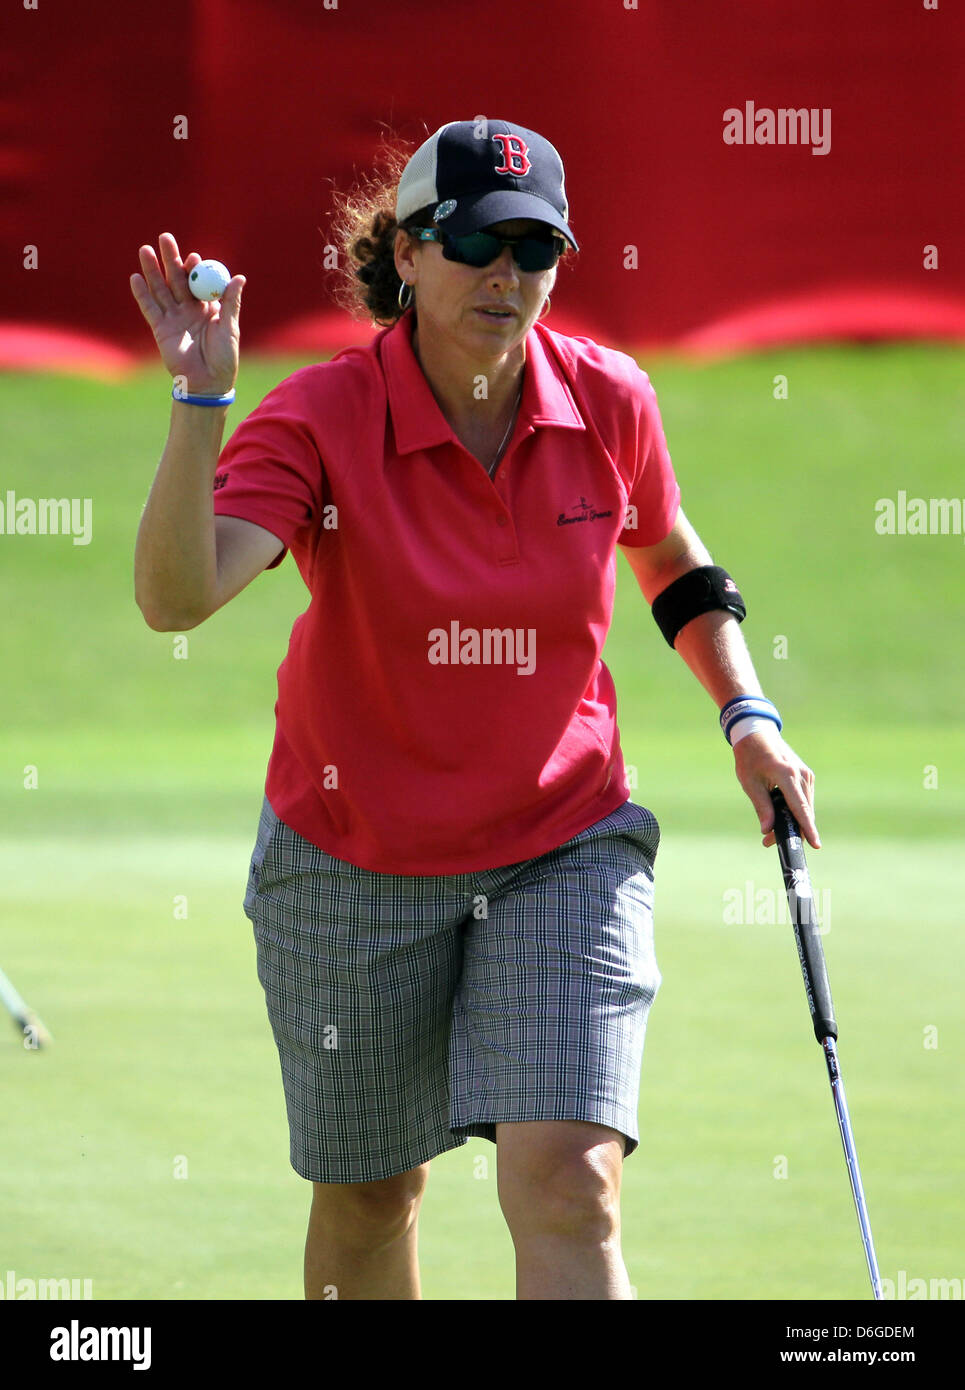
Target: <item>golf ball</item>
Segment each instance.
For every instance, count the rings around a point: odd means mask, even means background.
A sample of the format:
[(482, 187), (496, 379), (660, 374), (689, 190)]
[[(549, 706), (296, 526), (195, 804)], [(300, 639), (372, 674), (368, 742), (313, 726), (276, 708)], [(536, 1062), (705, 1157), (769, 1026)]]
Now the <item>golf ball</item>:
[(188, 275), (189, 289), (195, 298), (205, 301), (219, 300), (231, 279), (230, 273), (225, 265), (215, 259), (202, 260)]

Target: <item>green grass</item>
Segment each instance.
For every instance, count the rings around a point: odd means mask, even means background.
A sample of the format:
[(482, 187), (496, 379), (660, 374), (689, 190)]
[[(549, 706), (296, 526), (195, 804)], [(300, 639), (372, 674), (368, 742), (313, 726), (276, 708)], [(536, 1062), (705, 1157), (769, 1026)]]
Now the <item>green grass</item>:
[[(0, 536), (5, 652), (0, 751), (1, 964), (56, 1035), (48, 1053), (23, 1052), (13, 1029), (0, 1028), (0, 1083), (12, 1136), (0, 1177), (0, 1274), (93, 1278), (95, 1298), (299, 1299), (308, 1188), (290, 1169), (281, 1079), (241, 904), (274, 724), (275, 673), (308, 593), (289, 559), (187, 637), (187, 659), (175, 659), (174, 635), (150, 632), (133, 603), (132, 546), (169, 417), (163, 379), (151, 371), (118, 386), (39, 376), (0, 377), (7, 442), (0, 494), (92, 497), (95, 540), (85, 548), (60, 538)], [(965, 817), (962, 536), (878, 537), (873, 525), (877, 497), (962, 495), (959, 444), (965, 424), (961, 353), (935, 347), (781, 352), (697, 368), (669, 358), (649, 362), (688, 514), (715, 557), (735, 575), (749, 604), (746, 634), (764, 687), (785, 715), (785, 737), (816, 771), (822, 850), (808, 856), (829, 929), (824, 939), (841, 1032), (840, 1052), (883, 1275), (962, 1278), (962, 1058), (961, 838)], [(624, 1256), (641, 1299), (865, 1298), (866, 1276), (823, 1060), (811, 1032), (790, 928), (782, 921), (726, 922), (727, 894), (765, 892), (780, 910), (780, 871), (735, 776), (710, 700), (661, 639), (623, 559), (607, 656), (617, 685), (624, 753), (639, 775), (634, 797), (656, 811), (664, 833), (657, 864), (657, 948), (664, 981), (652, 1014), (640, 1094), (641, 1146), (624, 1167)], [(424, 1296), (476, 1300), (513, 1298), (513, 1249), (497, 1203), (495, 1147), (477, 1139), (434, 1162), (420, 1224)], [(245, 362), (234, 423), (295, 363)], [(789, 400), (772, 397), (776, 375), (788, 377)]]
[[(8, 892), (3, 964), (56, 1034), (49, 1053), (22, 1053), (13, 1029), (0, 1037), (0, 1074), (16, 1141), (1, 1181), (4, 1267), (36, 1277), (92, 1277), (96, 1298), (298, 1298), (307, 1188), (288, 1167), (288, 1139), (277, 1062), (257, 982), (250, 928), (239, 907), (249, 847), (241, 838), (130, 836), (93, 849), (68, 837), (6, 848), (0, 862)], [(658, 863), (658, 958), (665, 978), (651, 1017), (641, 1093), (641, 1145), (624, 1169), (624, 1254), (639, 1296), (679, 1299), (863, 1298), (864, 1266), (822, 1057), (811, 1033), (790, 929), (779, 923), (724, 924), (722, 894), (750, 880), (760, 889), (776, 883), (771, 855), (744, 838), (681, 836), (661, 847)], [(841, 1030), (840, 1050), (881, 1265), (886, 1277), (961, 1277), (960, 1144), (962, 1020), (957, 857), (948, 847), (884, 842), (835, 844), (815, 881), (832, 906), (825, 944)], [(513, 1297), (511, 1244), (497, 1206), (495, 1148), (481, 1139), (434, 1161), (421, 1223), (424, 1293), (429, 1298), (504, 1299)], [(937, 1048), (925, 1048), (927, 1027), (937, 1028)], [(186, 900), (187, 916), (175, 917), (175, 898)], [(783, 1155), (788, 1177), (773, 1176)]]

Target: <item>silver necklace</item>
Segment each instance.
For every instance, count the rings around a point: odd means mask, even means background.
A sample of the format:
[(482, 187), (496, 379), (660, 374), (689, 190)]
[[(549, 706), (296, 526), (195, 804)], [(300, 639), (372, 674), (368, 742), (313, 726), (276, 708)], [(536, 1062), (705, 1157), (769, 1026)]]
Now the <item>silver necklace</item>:
[(502, 455), (511, 431), (516, 421), (521, 399), (523, 386), (521, 381), (519, 390), (510, 420), (504, 435), (493, 460), (488, 469), (490, 476), (493, 475)]

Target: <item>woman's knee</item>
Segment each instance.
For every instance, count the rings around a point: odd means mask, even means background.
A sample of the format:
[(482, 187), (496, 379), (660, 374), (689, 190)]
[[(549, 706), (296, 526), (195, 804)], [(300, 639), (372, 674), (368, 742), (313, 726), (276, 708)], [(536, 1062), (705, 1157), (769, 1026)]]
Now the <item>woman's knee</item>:
[(373, 1241), (389, 1242), (405, 1236), (417, 1218), (430, 1167), (428, 1162), (413, 1169), (384, 1179), (355, 1183), (313, 1183), (313, 1197), (310, 1227), (338, 1238), (371, 1246)]

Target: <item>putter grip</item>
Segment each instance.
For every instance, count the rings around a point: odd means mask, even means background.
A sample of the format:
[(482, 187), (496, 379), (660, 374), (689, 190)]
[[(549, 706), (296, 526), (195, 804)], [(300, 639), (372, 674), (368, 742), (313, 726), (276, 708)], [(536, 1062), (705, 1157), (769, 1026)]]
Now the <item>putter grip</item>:
[(799, 828), (780, 789), (773, 789), (770, 794), (775, 808), (774, 828), (793, 928), (815, 1035), (820, 1044), (827, 1036), (836, 1039), (838, 1035), (825, 959), (810, 879)]

